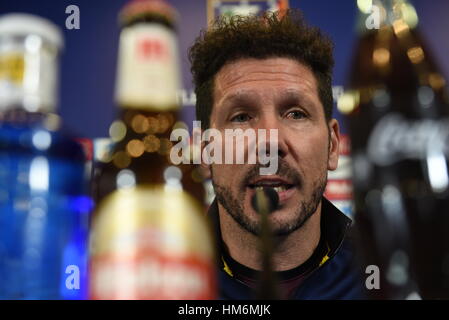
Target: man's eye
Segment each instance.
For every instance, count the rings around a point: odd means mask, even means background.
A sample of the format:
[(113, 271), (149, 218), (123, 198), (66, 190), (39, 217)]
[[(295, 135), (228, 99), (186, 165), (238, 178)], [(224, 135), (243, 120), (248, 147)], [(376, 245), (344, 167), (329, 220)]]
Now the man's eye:
[(239, 114), (231, 118), (231, 122), (245, 122), (250, 120), (250, 118), (248, 114), (241, 113), (243, 114)]
[(294, 119), (301, 119), (306, 117), (306, 114), (303, 112), (298, 110), (294, 110), (287, 113), (287, 118)]

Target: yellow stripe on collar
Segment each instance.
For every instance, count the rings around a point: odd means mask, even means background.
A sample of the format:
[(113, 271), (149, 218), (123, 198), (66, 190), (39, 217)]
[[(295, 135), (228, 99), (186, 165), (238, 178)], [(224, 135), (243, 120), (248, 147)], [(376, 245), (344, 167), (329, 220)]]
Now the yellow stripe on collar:
[(329, 258), (329, 257), (326, 253), (326, 257), (325, 255), (319, 265), (320, 268)]
[(330, 251), (330, 248), (328, 244), (326, 242), (327, 248), (327, 252), (325, 256), (323, 257), (319, 265), (320, 268), (328, 259), (329, 261), (329, 257), (328, 255)]
[(221, 257), (223, 262), (223, 269), (229, 276), (233, 277), (233, 274), (231, 270), (226, 262), (223, 257)]

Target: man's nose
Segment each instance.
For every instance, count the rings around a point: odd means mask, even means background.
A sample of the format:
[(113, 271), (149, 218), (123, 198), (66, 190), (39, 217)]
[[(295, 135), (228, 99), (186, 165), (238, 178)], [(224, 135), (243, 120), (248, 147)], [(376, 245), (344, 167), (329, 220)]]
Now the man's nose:
[(285, 158), (288, 150), (287, 146), (286, 139), (284, 132), (285, 131), (282, 126), (281, 119), (275, 116), (266, 116), (262, 117), (258, 123), (257, 130), (265, 130), (265, 138), (266, 136), (265, 145), (265, 149), (268, 157), (272, 155), (270, 153), (273, 148), (270, 148), (270, 144), (277, 144), (277, 153), (279, 158)]

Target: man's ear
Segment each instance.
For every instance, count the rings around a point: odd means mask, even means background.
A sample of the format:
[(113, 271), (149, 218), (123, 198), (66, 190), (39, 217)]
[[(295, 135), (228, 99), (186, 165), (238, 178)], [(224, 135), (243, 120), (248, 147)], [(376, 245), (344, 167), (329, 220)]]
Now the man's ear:
[(337, 169), (338, 165), (339, 152), (340, 136), (339, 122), (335, 119), (331, 119), (328, 123), (329, 131), (330, 132), (329, 147), (328, 170), (332, 171)]

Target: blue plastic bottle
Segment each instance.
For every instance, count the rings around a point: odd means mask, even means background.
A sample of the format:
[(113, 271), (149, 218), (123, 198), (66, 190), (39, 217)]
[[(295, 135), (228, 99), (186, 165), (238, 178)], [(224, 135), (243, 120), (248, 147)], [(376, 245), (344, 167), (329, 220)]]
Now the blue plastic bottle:
[(34, 16), (22, 14), (10, 14), (0, 17), (0, 299), (84, 299), (87, 295), (87, 250), (88, 218), (91, 202), (86, 195), (85, 158), (82, 148), (78, 143), (60, 131), (60, 118), (56, 115), (57, 69), (58, 54), (62, 46), (62, 38), (59, 29), (47, 20)]

